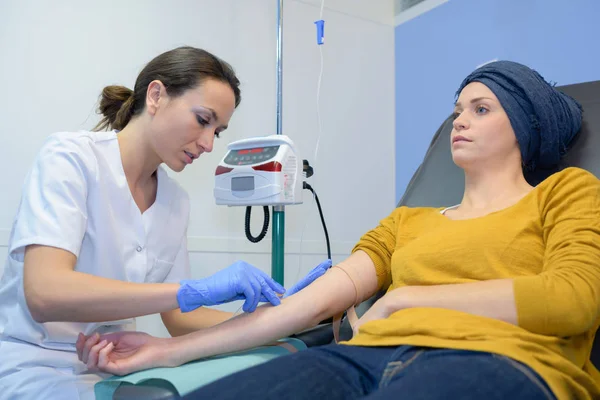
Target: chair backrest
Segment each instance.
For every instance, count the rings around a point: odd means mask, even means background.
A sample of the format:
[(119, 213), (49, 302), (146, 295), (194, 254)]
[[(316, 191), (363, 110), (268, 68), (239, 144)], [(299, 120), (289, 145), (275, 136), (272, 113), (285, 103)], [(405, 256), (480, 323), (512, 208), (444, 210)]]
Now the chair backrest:
[[(464, 175), (462, 170), (454, 164), (451, 157), (450, 142), (450, 136), (452, 129), (452, 117), (450, 116), (442, 124), (434, 136), (422, 163), (413, 176), (398, 206), (420, 206), (443, 207), (460, 203), (464, 189)], [(566, 155), (557, 167), (549, 170), (537, 170), (526, 175), (526, 179), (534, 186), (552, 174), (569, 166), (575, 166), (586, 169), (600, 178), (600, 157), (597, 153), (600, 149), (600, 81), (590, 82), (558, 87), (558, 89), (578, 100), (584, 108), (584, 117), (582, 129)], [(592, 363), (600, 369), (600, 336), (596, 335), (594, 346), (591, 357)], [(356, 311), (360, 315), (371, 306), (379, 296), (375, 296), (359, 306)], [(344, 330), (345, 335), (349, 335), (348, 326)]]

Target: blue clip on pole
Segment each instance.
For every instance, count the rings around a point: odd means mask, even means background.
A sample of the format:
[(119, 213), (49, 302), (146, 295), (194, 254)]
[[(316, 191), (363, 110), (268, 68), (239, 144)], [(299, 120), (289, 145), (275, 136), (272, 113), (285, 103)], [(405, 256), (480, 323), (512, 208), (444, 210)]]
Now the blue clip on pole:
[(316, 24), (317, 30), (317, 43), (318, 45), (322, 45), (324, 42), (324, 20), (320, 20), (313, 22)]

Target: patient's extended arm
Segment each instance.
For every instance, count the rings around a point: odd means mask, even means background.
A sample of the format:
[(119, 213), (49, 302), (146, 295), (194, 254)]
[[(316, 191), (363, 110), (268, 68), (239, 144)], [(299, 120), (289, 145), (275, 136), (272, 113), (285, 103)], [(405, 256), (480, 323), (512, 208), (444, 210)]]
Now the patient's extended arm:
[(182, 313), (180, 309), (177, 309), (161, 313), (161, 317), (164, 324), (171, 336), (179, 336), (219, 324), (229, 319), (233, 316), (233, 312), (226, 312), (205, 307), (200, 307), (197, 309), (187, 313)]
[[(154, 338), (141, 333), (114, 333), (97, 337), (84, 343), (83, 337), (77, 342), (78, 356), (92, 368), (96, 368), (117, 375), (127, 374), (138, 370), (161, 366), (176, 366), (190, 361), (215, 355), (243, 350), (262, 345), (313, 326), (325, 319), (340, 313), (349, 307), (374, 294), (378, 288), (377, 277), (373, 263), (367, 254), (361, 251), (357, 251), (343, 262), (330, 269), (327, 273), (299, 292), (283, 300), (281, 305), (259, 307), (255, 312), (238, 316), (216, 326), (175, 338), (163, 339)], [(354, 281), (359, 282), (358, 294)]]

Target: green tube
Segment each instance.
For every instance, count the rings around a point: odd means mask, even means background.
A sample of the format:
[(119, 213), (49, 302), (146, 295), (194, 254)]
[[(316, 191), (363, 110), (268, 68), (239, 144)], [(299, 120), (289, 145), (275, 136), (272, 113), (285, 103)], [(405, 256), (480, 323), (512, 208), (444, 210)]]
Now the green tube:
[(272, 262), (271, 277), (277, 282), (282, 285), (284, 285), (284, 252), (285, 230), (285, 215), (284, 206), (273, 206), (272, 233)]

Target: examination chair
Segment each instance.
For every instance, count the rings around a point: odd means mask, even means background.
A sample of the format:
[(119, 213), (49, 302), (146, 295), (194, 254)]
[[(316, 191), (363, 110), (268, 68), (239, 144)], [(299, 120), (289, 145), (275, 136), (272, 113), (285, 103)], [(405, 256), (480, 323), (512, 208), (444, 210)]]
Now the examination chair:
[[(461, 202), (464, 186), (463, 172), (452, 162), (450, 148), (450, 135), (452, 128), (452, 117), (448, 117), (435, 134), (422, 163), (413, 176), (398, 206), (420, 206), (443, 207), (457, 204)], [(536, 185), (550, 175), (569, 166), (576, 166), (586, 169), (600, 178), (600, 155), (595, 154), (600, 147), (600, 81), (557, 87), (562, 91), (578, 100), (585, 110), (582, 129), (567, 155), (556, 168), (528, 173), (526, 177), (530, 184)], [(155, 379), (135, 385), (120, 386), (114, 393), (113, 399), (145, 399), (152, 400), (181, 398), (174, 387), (168, 382)], [(324, 324), (291, 337), (299, 339), (309, 347), (328, 344), (333, 341), (331, 324)], [(593, 349), (590, 357), (593, 364), (600, 369), (600, 337), (596, 335)], [(356, 310), (359, 317), (384, 293), (380, 293), (359, 305)], [(343, 320), (339, 336), (343, 339), (350, 339), (352, 332), (348, 320)]]

